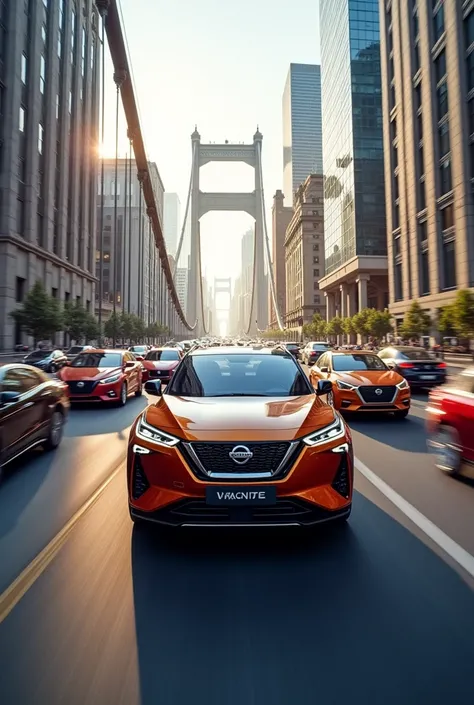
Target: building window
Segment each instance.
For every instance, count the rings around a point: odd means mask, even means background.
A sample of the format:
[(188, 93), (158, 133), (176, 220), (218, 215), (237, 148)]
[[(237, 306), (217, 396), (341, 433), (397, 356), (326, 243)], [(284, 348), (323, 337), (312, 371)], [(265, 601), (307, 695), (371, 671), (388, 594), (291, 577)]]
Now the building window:
[(392, 214), (393, 212), (393, 219), (392, 228), (393, 230), (397, 230), (400, 226), (399, 208), (399, 204), (395, 202), (393, 209)]
[(415, 91), (415, 104), (416, 110), (420, 110), (422, 106), (422, 102), (421, 81), (415, 86), (414, 93)]
[(451, 191), (452, 187), (451, 174), (451, 162), (449, 158), (441, 163), (440, 168), (440, 183), (441, 191), (440, 195), (443, 195)]
[(26, 85), (27, 79), (27, 58), (25, 54), (26, 53), (22, 53), (21, 62), (21, 80), (24, 85)]
[(417, 125), (418, 141), (421, 141), (423, 138), (423, 117), (421, 111), (417, 116)]
[(413, 51), (413, 55), (414, 73), (416, 74), (420, 68), (420, 57), (419, 46), (419, 42), (415, 42)]
[(470, 92), (474, 87), (474, 49), (467, 55), (466, 64), (466, 70), (467, 88), (467, 92)]
[(454, 227), (454, 208), (453, 204), (449, 204), (440, 210), (441, 217), (441, 227), (443, 232), (448, 231)]
[(426, 188), (424, 179), (419, 182), (419, 211), (423, 211), (426, 207)]
[(446, 121), (438, 127), (439, 139), (439, 157), (441, 158), (448, 154), (450, 150), (449, 124), (450, 122)]
[(424, 175), (425, 171), (424, 158), (424, 152), (423, 145), (420, 145), (418, 152), (418, 160), (419, 170), (420, 176)]
[(397, 257), (401, 255), (401, 238), (399, 234), (393, 239), (393, 253), (394, 257)]
[(434, 62), (436, 82), (438, 84), (443, 79), (446, 74), (446, 57), (444, 49), (436, 58)]
[(429, 257), (428, 250), (423, 250), (420, 254), (420, 295), (426, 295), (430, 293), (429, 261)]
[(446, 82), (443, 82), (437, 89), (437, 102), (438, 116), (438, 120), (440, 120), (447, 114), (448, 110), (448, 90)]
[(44, 94), (45, 90), (46, 72), (46, 63), (44, 55), (41, 55), (40, 62), (40, 90), (41, 94)]
[(456, 287), (456, 277), (455, 254), (455, 240), (450, 240), (449, 242), (445, 242), (443, 246), (443, 264), (444, 284), (444, 288), (448, 289)]
[(398, 173), (394, 175), (393, 185), (393, 189), (394, 193), (393, 192), (394, 200), (398, 202), (399, 196), (399, 186)]
[(38, 151), (41, 156), (43, 154), (43, 150), (44, 130), (43, 126), (40, 122), (38, 128)]
[(391, 121), (390, 123), (391, 137), (392, 143), (397, 137), (397, 121), (395, 116)]
[(391, 82), (390, 89), (390, 110), (392, 110), (396, 105), (396, 99), (395, 84)]
[(402, 270), (402, 266), (401, 262), (396, 262), (394, 269), (394, 289), (395, 301), (400, 301), (403, 297), (403, 289)]
[(24, 107), (20, 105), (19, 116), (19, 128), (20, 132), (24, 133), (25, 132), (26, 120), (26, 111)]
[(434, 44), (440, 39), (444, 32), (445, 27), (444, 26), (444, 7), (442, 3), (434, 13), (433, 18), (433, 32)]
[(313, 269), (313, 276), (315, 277), (319, 277), (320, 273), (319, 275), (319, 269)]
[(418, 224), (418, 234), (419, 242), (420, 246), (423, 246), (426, 242), (427, 244), (428, 236), (427, 221), (420, 221)]

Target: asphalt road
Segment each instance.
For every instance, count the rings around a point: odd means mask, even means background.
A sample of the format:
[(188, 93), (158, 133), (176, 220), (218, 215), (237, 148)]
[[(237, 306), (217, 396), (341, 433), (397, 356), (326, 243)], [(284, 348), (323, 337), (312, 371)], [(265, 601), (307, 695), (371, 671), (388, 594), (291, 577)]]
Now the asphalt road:
[[(353, 514), (348, 526), (307, 535), (300, 532), (183, 533), (172, 535), (133, 528), (127, 515), (124, 467), (74, 529), (57, 555), (0, 626), (1, 705), (202, 705), (314, 705), (381, 705), (471, 705), (474, 619), (473, 581), (358, 472)], [(7, 475), (0, 489), (0, 592), (6, 588), (113, 470), (123, 463), (128, 426), (147, 401), (131, 399), (125, 409), (73, 409), (65, 440), (56, 454), (36, 454)], [(407, 421), (361, 419), (351, 422), (357, 458), (463, 548), (474, 555), (474, 483), (447, 478), (435, 470), (424, 449), (424, 397), (417, 397)]]

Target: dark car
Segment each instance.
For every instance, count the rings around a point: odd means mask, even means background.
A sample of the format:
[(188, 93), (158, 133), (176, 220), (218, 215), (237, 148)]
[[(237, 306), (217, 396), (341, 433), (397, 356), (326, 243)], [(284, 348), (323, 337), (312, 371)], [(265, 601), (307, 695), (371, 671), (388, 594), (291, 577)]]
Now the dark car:
[(294, 342), (285, 343), (286, 350), (287, 349), (294, 357), (298, 359), (301, 347), (299, 343)]
[(95, 350), (94, 346), (88, 345), (76, 345), (71, 347), (67, 350), (66, 354), (68, 361), (72, 361), (79, 353), (90, 350)]
[(28, 354), (23, 360), (24, 364), (31, 365), (49, 373), (55, 373), (67, 364), (68, 359), (65, 353), (59, 349), (51, 350), (47, 350), (37, 349)]
[(394, 370), (405, 378), (411, 387), (433, 387), (438, 386), (446, 381), (447, 369), (446, 363), (439, 360), (432, 354), (421, 347), (407, 346), (392, 346), (383, 349), (378, 353), (379, 357), (384, 361), (389, 368)]
[(52, 379), (40, 370), (30, 366), (19, 364), (7, 364), (0, 368), (0, 467), (36, 446), (41, 444), (46, 449), (55, 449), (61, 441), (70, 406), (67, 386), (57, 379)]

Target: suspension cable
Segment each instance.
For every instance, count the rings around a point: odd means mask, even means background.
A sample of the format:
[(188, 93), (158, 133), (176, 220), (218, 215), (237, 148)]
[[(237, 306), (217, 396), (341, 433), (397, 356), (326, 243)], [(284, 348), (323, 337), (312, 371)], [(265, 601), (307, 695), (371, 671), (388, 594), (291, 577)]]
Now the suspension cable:
[(188, 191), (185, 211), (183, 224), (181, 232), (178, 246), (175, 259), (175, 265), (173, 273), (173, 283), (175, 279), (178, 267), (178, 263), (181, 251), (183, 245), (188, 214), (191, 197), (193, 182), (195, 159), (196, 144), (193, 142), (192, 157), (191, 172)]
[(261, 145), (257, 142), (257, 157), (260, 168), (260, 186), (262, 197), (262, 203), (265, 249), (267, 257), (267, 263), (269, 271), (271, 294), (278, 325), (280, 331), (284, 331), (285, 327), (281, 318), (276, 293), (276, 289), (270, 249), (266, 219), (265, 204), (261, 158)]
[(246, 331), (246, 335), (249, 335), (252, 325), (252, 318), (254, 311), (253, 311), (255, 296), (256, 287), (257, 271), (256, 262), (257, 264), (257, 239), (256, 226), (254, 232), (254, 244), (253, 267), (252, 271), (253, 279), (251, 297), (249, 314), (248, 323)]
[(200, 228), (198, 225), (198, 241), (197, 245), (198, 253), (198, 272), (199, 280), (198, 282), (200, 289), (201, 315), (202, 319), (202, 326), (204, 333), (204, 335), (208, 335), (208, 331), (206, 328), (205, 318), (204, 311), (204, 298), (202, 282), (202, 264), (201, 245)]

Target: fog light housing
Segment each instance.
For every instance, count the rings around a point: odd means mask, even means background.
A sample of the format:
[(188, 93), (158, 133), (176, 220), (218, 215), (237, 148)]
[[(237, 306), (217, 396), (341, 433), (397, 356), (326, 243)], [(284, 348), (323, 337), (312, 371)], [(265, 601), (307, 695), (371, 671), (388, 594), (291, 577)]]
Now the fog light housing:
[(139, 456), (135, 455), (133, 467), (132, 488), (132, 497), (136, 500), (140, 498), (150, 487), (149, 483), (146, 476)]
[(346, 499), (349, 499), (350, 495), (351, 485), (349, 468), (348, 457), (348, 453), (343, 453), (341, 459), (337, 473), (331, 485), (333, 489)]

